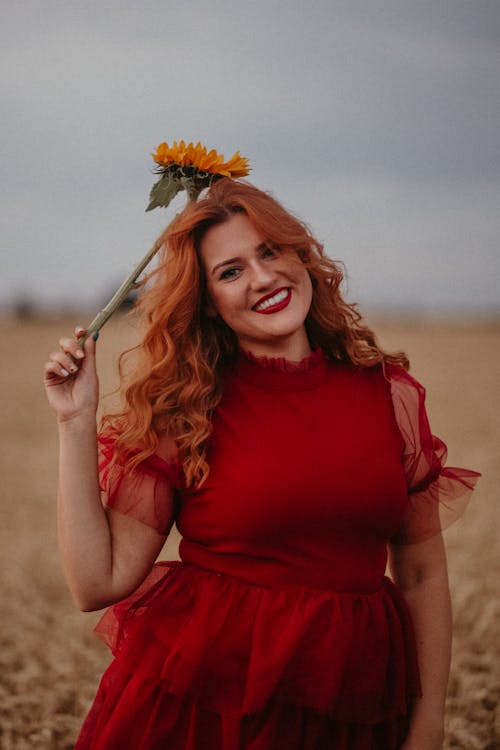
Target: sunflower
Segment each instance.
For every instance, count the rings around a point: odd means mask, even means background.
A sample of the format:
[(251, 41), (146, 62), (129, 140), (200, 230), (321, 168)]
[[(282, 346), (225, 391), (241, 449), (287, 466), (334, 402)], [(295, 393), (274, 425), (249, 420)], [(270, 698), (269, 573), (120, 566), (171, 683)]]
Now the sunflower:
[(218, 153), (215, 149), (209, 150), (199, 142), (195, 145), (191, 142), (187, 144), (182, 140), (173, 142), (171, 146), (164, 142), (160, 144), (152, 155), (157, 165), (155, 172), (161, 175), (160, 179), (153, 187), (150, 194), (150, 202), (146, 209), (148, 211), (159, 206), (166, 207), (179, 191), (186, 190), (189, 200), (196, 200), (200, 191), (209, 186), (215, 180), (225, 177), (237, 178), (246, 176), (249, 172), (248, 160), (240, 155), (238, 151), (226, 162), (223, 155)]
[[(212, 182), (223, 177), (237, 178), (246, 176), (249, 172), (248, 160), (236, 152), (226, 163), (223, 156), (213, 149), (209, 151), (198, 142), (195, 146), (191, 141), (188, 145), (182, 140), (178, 142), (174, 141), (170, 147), (166, 142), (160, 144), (152, 156), (157, 165), (154, 171), (162, 176), (151, 190), (149, 203), (146, 212), (158, 206), (166, 207), (179, 191), (186, 190), (189, 200), (195, 200), (202, 189), (209, 187)], [(109, 318), (121, 305), (128, 295), (137, 285), (137, 280), (163, 244), (157, 241), (135, 267), (105, 306), (87, 327), (85, 335), (78, 339), (81, 346), (89, 335), (96, 334)]]

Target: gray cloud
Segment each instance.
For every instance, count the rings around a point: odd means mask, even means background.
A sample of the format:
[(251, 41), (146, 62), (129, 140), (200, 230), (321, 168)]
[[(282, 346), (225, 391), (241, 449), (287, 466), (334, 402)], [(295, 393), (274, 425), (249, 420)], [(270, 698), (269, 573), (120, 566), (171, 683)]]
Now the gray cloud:
[(424, 307), (498, 307), (500, 162), (499, 157), (500, 7), (497, 2), (298, 2), (144, 2), (25, 2), (3, 2), (2, 51), (2, 212), (1, 237), (4, 266), (0, 294), (5, 301), (21, 290), (33, 291), (47, 303), (76, 298), (92, 301), (128, 268), (169, 218), (160, 212), (142, 214), (152, 182), (150, 152), (161, 139), (199, 139), (229, 155), (237, 148), (251, 159), (253, 182), (273, 192), (312, 224), (333, 255), (345, 258), (352, 274), (351, 291), (366, 303), (404, 303)]

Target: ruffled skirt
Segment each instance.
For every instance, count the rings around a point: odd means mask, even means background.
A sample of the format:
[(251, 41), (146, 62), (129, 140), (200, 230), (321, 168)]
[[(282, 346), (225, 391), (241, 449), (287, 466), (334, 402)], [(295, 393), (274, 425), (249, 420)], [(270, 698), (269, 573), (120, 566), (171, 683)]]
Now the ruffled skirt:
[(392, 582), (385, 578), (379, 590), (369, 594), (349, 594), (309, 589), (277, 589), (252, 584), (182, 563), (159, 563), (143, 585), (131, 597), (108, 610), (96, 629), (114, 651), (115, 659), (105, 673), (75, 749), (80, 750), (306, 750), (397, 750), (405, 739), (412, 700), (420, 691), (412, 626), (404, 600)]

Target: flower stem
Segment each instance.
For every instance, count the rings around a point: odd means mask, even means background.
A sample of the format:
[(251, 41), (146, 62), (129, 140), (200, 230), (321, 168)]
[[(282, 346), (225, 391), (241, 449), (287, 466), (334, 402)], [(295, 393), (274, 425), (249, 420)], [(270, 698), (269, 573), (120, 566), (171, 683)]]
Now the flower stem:
[(129, 293), (136, 285), (137, 279), (156, 254), (160, 248), (162, 243), (157, 240), (148, 252), (134, 268), (131, 273), (120, 286), (103, 309), (101, 309), (86, 329), (86, 333), (77, 340), (82, 347), (87, 338), (93, 334), (99, 331), (102, 327), (112, 315), (121, 305)]

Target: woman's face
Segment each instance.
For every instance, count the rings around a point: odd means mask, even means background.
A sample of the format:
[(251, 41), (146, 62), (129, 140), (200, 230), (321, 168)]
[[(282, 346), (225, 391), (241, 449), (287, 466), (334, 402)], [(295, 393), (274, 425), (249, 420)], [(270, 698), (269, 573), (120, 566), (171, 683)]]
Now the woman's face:
[(219, 315), (235, 333), (242, 348), (257, 356), (278, 356), (297, 361), (308, 355), (311, 351), (304, 324), (312, 299), (312, 284), (307, 270), (295, 252), (268, 246), (244, 213), (235, 213), (228, 221), (213, 226), (207, 230), (200, 244), (200, 254), (206, 275), (209, 300), (208, 315)]

